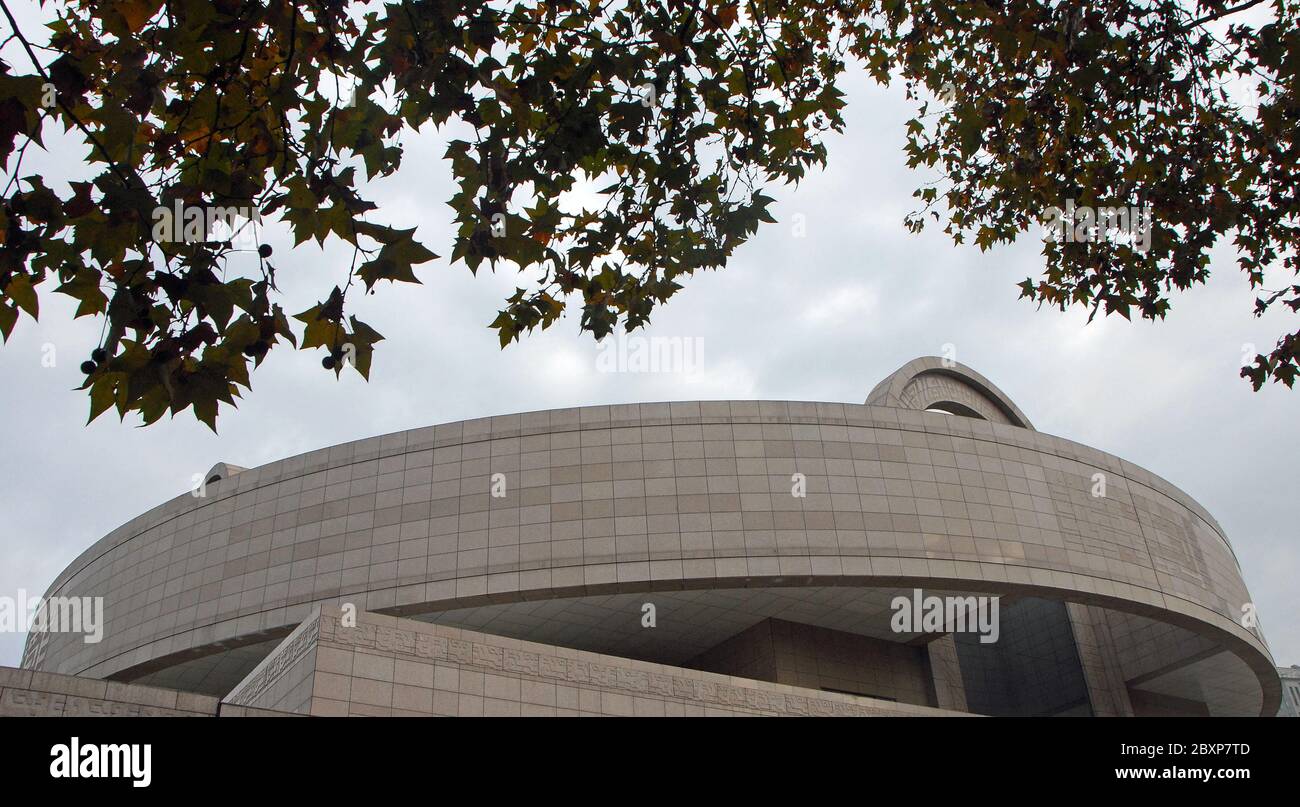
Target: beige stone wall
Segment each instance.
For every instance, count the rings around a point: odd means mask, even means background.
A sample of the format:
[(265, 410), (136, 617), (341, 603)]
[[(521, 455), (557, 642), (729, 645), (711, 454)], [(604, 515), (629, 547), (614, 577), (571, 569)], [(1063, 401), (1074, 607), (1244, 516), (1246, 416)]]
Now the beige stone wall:
[(954, 637), (948, 633), (933, 640), (926, 647), (936, 707), (945, 709), (965, 712), (968, 708), (968, 704)]
[[(210, 485), (204, 498), (183, 495), (125, 524), (88, 550), (59, 577), (50, 593), (106, 598), (105, 640), (92, 646), (69, 634), (32, 638), (24, 667), (102, 677), (143, 672), (160, 659), (227, 646), (235, 638), (273, 634), (303, 620), (316, 605), (352, 602), (362, 609), (412, 613), (508, 601), (660, 589), (770, 585), (919, 585), (1051, 597), (1129, 610), (1194, 628), (1245, 658), (1275, 691), (1276, 675), (1264, 644), (1237, 621), (1249, 597), (1229, 545), (1214, 520), (1186, 494), (1143, 469), (1075, 442), (1001, 424), (893, 408), (839, 404), (722, 401), (594, 407), (512, 415), (425, 428), (341, 445), (256, 468)], [(489, 495), (493, 473), (505, 474), (509, 494), (498, 500)], [(807, 498), (789, 495), (794, 472), (807, 475)], [(1106, 475), (1107, 497), (1090, 495), (1096, 472)]]
[(731, 637), (693, 659), (683, 666), (727, 675), (772, 682), (778, 681), (775, 645), (772, 636), (772, 619), (760, 621), (750, 628)]
[(951, 714), (937, 709), (850, 696), (630, 660), (367, 613), (358, 614), (355, 627), (343, 627), (338, 609), (326, 609), (295, 633), (303, 645), (290, 651), (296, 637), (291, 637), (227, 699), (234, 704), (258, 709), (278, 700), (279, 678), (296, 675), (297, 660), (314, 647), (315, 668), (309, 700), (297, 708), (300, 712), (321, 716), (708, 716), (747, 715), (895, 716)]
[(969, 385), (957, 379), (944, 375), (931, 373), (919, 376), (908, 383), (900, 396), (900, 402), (908, 408), (924, 410), (939, 404), (950, 402), (958, 404), (977, 413), (986, 420), (997, 423), (1012, 424), (1012, 420), (987, 398)]
[(905, 704), (932, 705), (924, 648), (808, 625), (781, 620), (772, 620), (772, 633), (776, 651), (778, 682), (806, 688), (841, 691), (892, 699)]
[(924, 410), (937, 403), (947, 401), (960, 404), (985, 420), (1033, 429), (1031, 422), (1014, 402), (988, 379), (976, 371), (949, 358), (930, 356), (912, 360), (879, 382), (867, 396), (866, 404)]
[(42, 672), (0, 667), (0, 716), (78, 717), (117, 716), (146, 717), (207, 717), (217, 715), (218, 698), (162, 689)]
[(687, 667), (790, 685), (813, 690), (849, 693), (911, 704), (933, 706), (924, 648), (778, 619), (767, 619), (694, 659)]
[(1196, 701), (1134, 689), (1129, 692), (1134, 714), (1139, 717), (1185, 717), (1192, 716), (1209, 717), (1210, 713), (1204, 704)]
[(233, 689), (221, 700), (228, 705), (300, 714), (309, 714), (317, 665), (319, 619), (314, 614), (294, 630)]
[(1067, 608), (1093, 714), (1100, 717), (1133, 717), (1133, 709), (1129, 699), (1119, 653), (1104, 611), (1090, 606), (1070, 604)]

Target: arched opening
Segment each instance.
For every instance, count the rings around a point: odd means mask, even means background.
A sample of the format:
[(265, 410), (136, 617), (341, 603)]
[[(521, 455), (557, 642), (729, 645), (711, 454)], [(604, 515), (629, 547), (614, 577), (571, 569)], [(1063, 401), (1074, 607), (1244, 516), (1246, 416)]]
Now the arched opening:
[(977, 419), (986, 420), (984, 416), (970, 407), (957, 402), (944, 400), (932, 403), (923, 411), (942, 413), (952, 415)]

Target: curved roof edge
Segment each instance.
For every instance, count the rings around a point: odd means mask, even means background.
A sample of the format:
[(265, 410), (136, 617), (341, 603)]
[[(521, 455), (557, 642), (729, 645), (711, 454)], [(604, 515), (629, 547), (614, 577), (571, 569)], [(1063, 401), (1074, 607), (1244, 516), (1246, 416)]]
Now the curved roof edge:
[(223, 462), (219, 462), (214, 464), (204, 477), (205, 482), (209, 483), (230, 478), (248, 469), (247, 468)]
[(925, 356), (908, 362), (877, 384), (867, 396), (866, 404), (910, 409), (915, 408), (904, 402), (903, 395), (909, 384), (918, 378), (929, 375), (944, 376), (955, 379), (972, 389), (1004, 415), (1012, 425), (1031, 430), (1035, 430), (1030, 421), (1015, 403), (1002, 391), (984, 376), (973, 369), (954, 360), (933, 356)]

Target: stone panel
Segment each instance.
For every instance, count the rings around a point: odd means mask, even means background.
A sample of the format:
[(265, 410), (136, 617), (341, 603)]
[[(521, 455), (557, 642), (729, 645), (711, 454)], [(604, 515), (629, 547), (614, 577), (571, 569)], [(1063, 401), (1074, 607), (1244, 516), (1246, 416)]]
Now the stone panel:
[[(1240, 656), (1256, 673), (1266, 710), (1281, 694), (1265, 643), (1238, 620), (1250, 598), (1231, 548), (1215, 520), (1185, 493), (1144, 469), (1078, 443), (1002, 423), (907, 410), (886, 384), (887, 406), (771, 401), (670, 402), (552, 410), (445, 424), (342, 444), (239, 472), (207, 486), (205, 497), (180, 496), (126, 523), (88, 549), (56, 579), (48, 594), (105, 597), (105, 639), (94, 645), (66, 633), (31, 636), (23, 667), (99, 678), (140, 676), (179, 660), (282, 634), (321, 606), (349, 602), (364, 610), (411, 614), (501, 602), (634, 591), (763, 585), (925, 585), (1065, 599), (1172, 624)], [(506, 496), (490, 496), (492, 474), (506, 478)], [(807, 496), (791, 496), (793, 474), (805, 475)], [(990, 394), (1024, 423), (1018, 409), (995, 390)], [(1106, 496), (1091, 495), (1098, 477), (1106, 481)]]

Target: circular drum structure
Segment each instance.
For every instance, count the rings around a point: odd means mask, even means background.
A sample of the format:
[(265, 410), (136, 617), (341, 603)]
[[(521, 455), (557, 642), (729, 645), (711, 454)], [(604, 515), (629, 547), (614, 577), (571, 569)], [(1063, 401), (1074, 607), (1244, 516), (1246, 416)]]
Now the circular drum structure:
[[(29, 636), (23, 667), (225, 695), (319, 604), (334, 604), (632, 658), (986, 714), (1165, 714), (1272, 715), (1281, 692), (1267, 644), (1249, 618), (1251, 600), (1231, 546), (1215, 520), (1193, 499), (1160, 477), (1110, 454), (1035, 431), (1019, 408), (987, 379), (954, 362), (928, 357), (911, 362), (876, 386), (865, 405), (768, 401), (706, 401), (598, 406), (526, 413), (444, 424), (343, 444), (250, 469), (219, 463), (199, 497), (187, 493), (146, 512), (98, 541), (57, 577), (46, 596), (104, 597), (104, 639), (93, 645), (72, 634), (40, 633)], [(896, 597), (1000, 598), (1000, 639), (989, 644), (965, 633), (897, 629)], [(755, 626), (785, 645), (769, 670), (751, 662)], [(658, 609), (655, 630), (641, 627), (646, 603)]]

